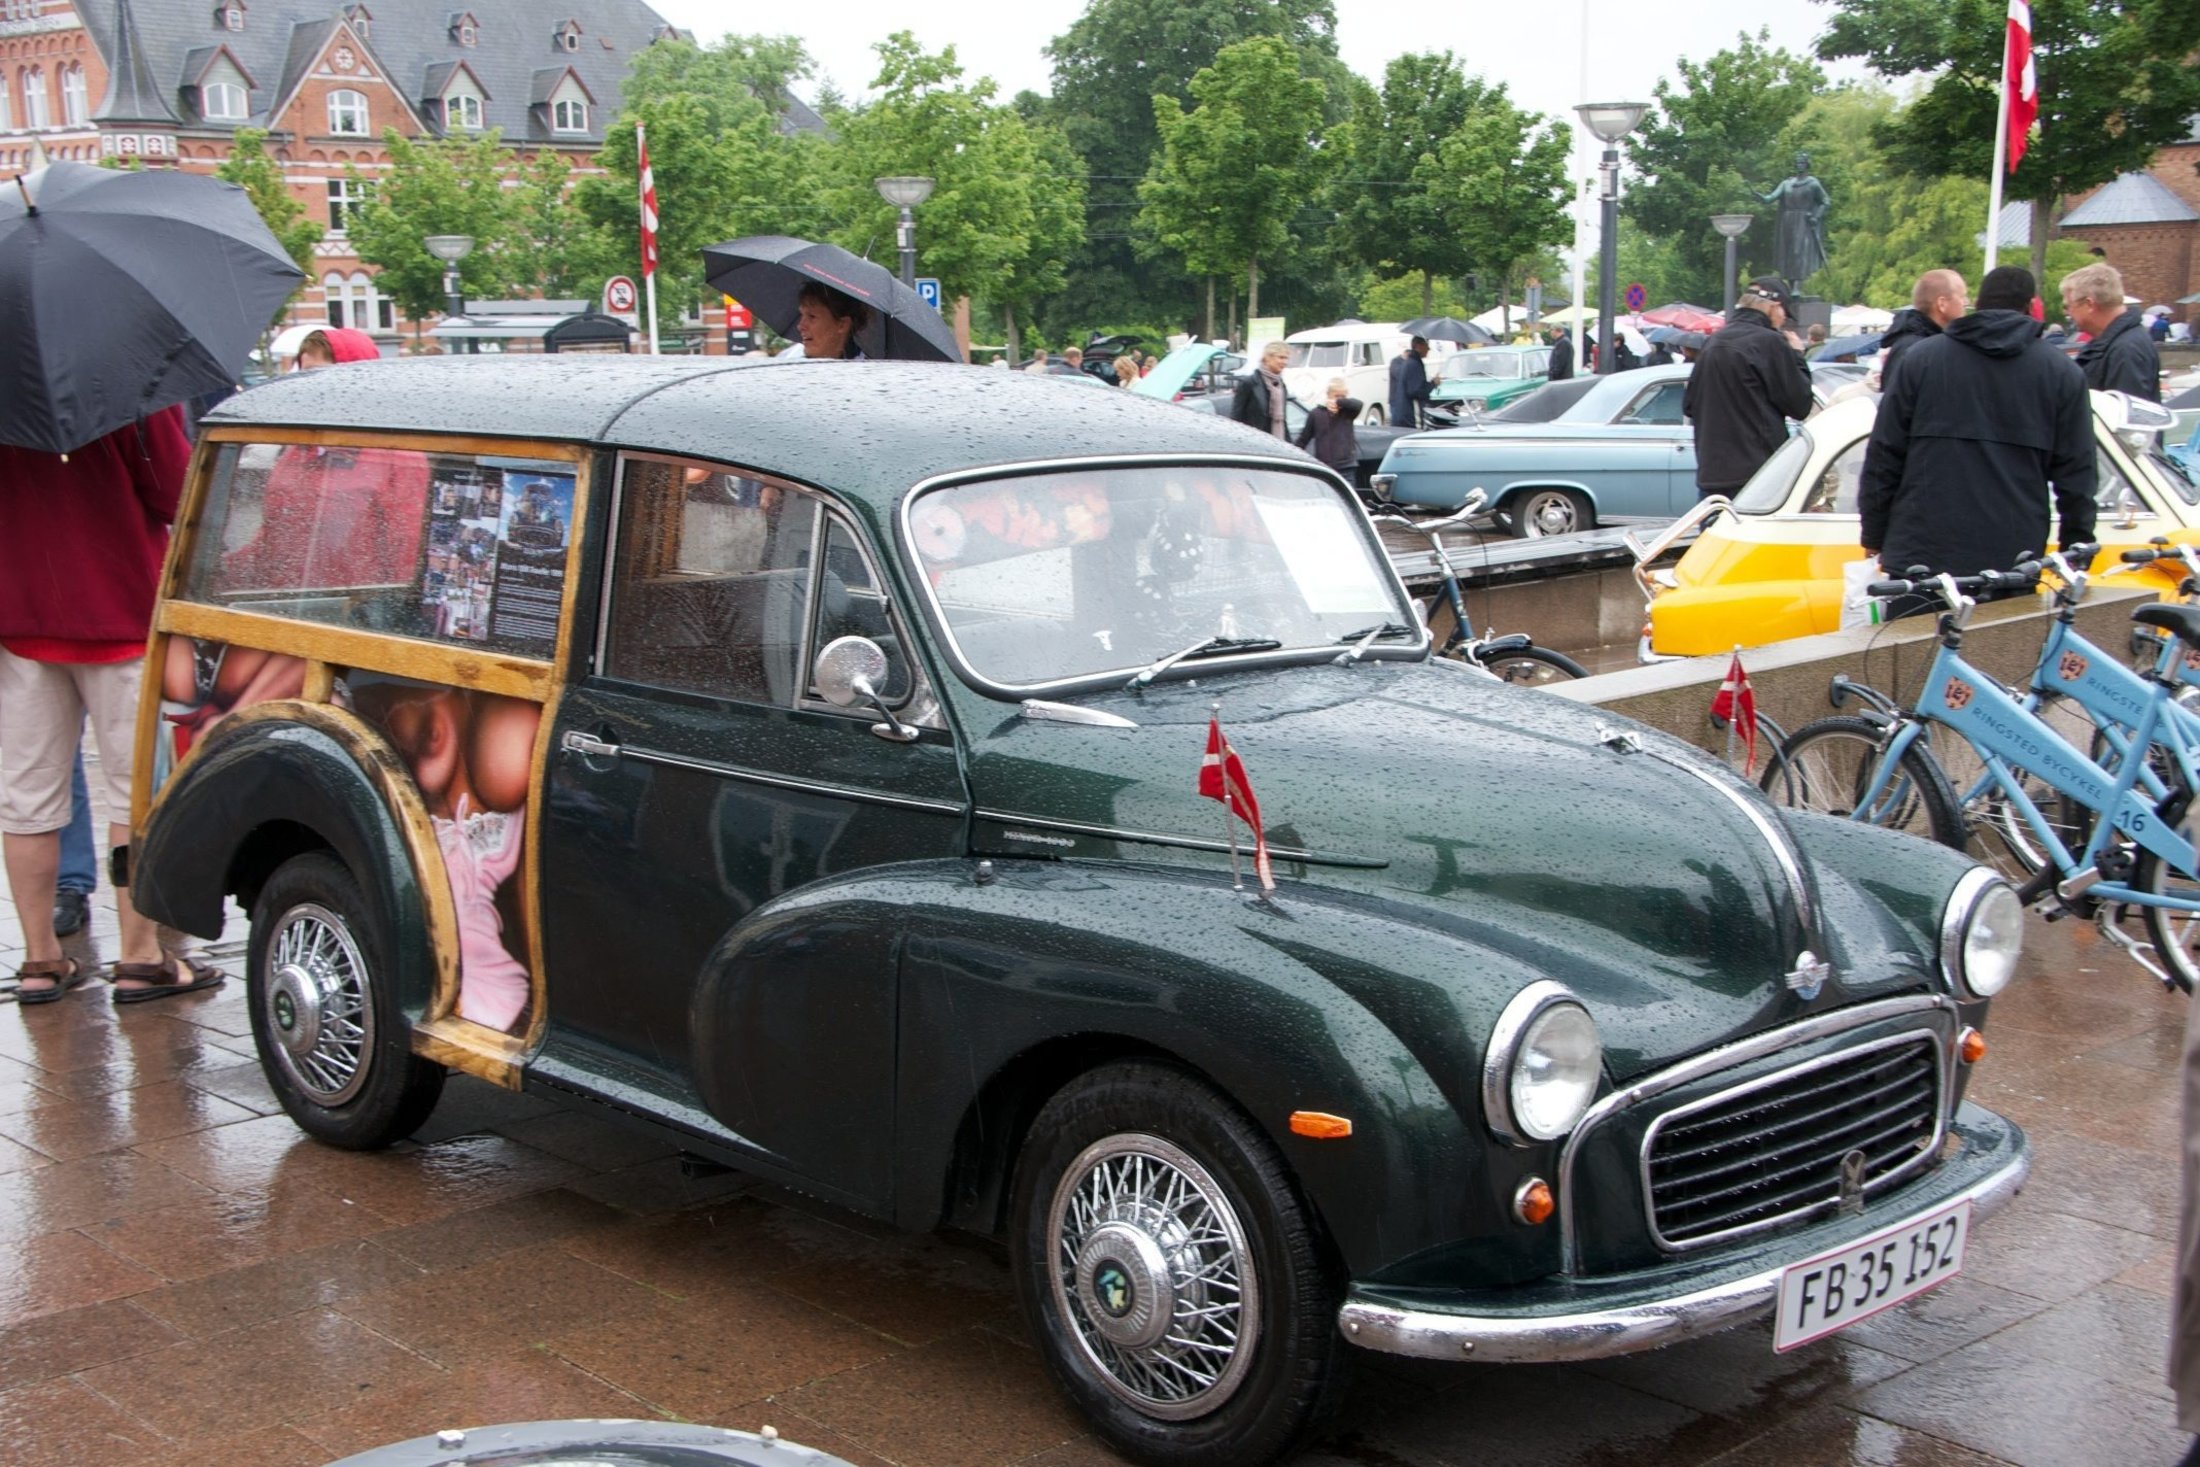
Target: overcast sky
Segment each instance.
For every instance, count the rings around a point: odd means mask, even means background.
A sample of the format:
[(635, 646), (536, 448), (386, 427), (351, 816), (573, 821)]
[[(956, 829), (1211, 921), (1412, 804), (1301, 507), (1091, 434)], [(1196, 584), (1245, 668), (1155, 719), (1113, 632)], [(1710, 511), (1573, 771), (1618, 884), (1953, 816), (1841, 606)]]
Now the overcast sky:
[[(1806, 53), (1825, 26), (1829, 6), (1809, 0), (1444, 0), (1336, 0), (1340, 54), (1357, 73), (1377, 79), (1390, 58), (1412, 51), (1449, 49), (1488, 79), (1505, 81), (1520, 104), (1572, 120), (1571, 107), (1586, 100), (1651, 100), (1651, 86), (1681, 55), (1699, 60), (1734, 42), (1739, 31), (1769, 28), (1773, 43)], [(929, 50), (953, 44), (968, 76), (993, 76), (1005, 98), (1022, 89), (1050, 91), (1050, 69), (1042, 48), (1082, 13), (1085, 0), (979, 0), (915, 7), (902, 0), (836, 0), (808, 5), (761, 5), (742, 0), (650, 0), (660, 14), (709, 42), (731, 31), (797, 34), (815, 61), (820, 79), (829, 77), (850, 97), (864, 93), (876, 72), (870, 45), (896, 29), (909, 28)], [(1863, 75), (1851, 62), (1828, 70), (1836, 80)], [(1584, 87), (1583, 16), (1589, 36)]]

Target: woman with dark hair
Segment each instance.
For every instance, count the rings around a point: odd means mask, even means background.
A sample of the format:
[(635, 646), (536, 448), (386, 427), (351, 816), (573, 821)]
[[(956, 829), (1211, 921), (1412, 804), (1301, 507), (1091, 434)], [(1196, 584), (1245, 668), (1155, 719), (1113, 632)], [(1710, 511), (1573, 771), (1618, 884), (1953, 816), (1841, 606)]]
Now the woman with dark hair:
[(865, 359), (865, 354), (857, 344), (856, 336), (870, 321), (869, 307), (840, 291), (813, 281), (804, 285), (800, 291), (796, 327), (805, 359)]

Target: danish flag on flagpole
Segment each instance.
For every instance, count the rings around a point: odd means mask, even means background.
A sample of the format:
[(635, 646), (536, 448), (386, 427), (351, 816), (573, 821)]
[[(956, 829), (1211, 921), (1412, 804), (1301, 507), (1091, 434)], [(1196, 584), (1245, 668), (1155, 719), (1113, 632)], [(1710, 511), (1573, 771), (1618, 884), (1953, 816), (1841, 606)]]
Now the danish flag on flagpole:
[(2031, 15), (2028, 0), (2009, 0), (2007, 32), (2007, 73), (2004, 80), (2007, 97), (2007, 169), (2013, 173), (2024, 155), (2038, 111), (2037, 77), (2032, 52)]
[(638, 168), (640, 193), (641, 250), (650, 355), (659, 354), (655, 283), (659, 257), (657, 233), (659, 220), (654, 178), (646, 143), (646, 128), (637, 123)]
[(1211, 717), (1207, 746), (1198, 777), (1197, 794), (1224, 804), (1232, 816), (1244, 822), (1251, 828), (1255, 841), (1255, 867), (1263, 892), (1276, 890), (1258, 804), (1240, 757), (1224, 736), (1217, 719)]
[(1727, 728), (1727, 744), (1730, 756), (1734, 739), (1738, 733), (1746, 749), (1745, 773), (1753, 774), (1757, 751), (1757, 725), (1754, 692), (1737, 651), (1732, 656), (1729, 667), (1711, 705), (1711, 717), (1724, 722)]

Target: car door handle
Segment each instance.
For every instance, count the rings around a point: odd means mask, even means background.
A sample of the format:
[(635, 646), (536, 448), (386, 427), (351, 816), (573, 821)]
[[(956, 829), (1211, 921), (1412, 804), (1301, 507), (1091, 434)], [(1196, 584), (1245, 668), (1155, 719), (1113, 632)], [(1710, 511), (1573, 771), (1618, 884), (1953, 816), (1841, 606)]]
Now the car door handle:
[(560, 746), (563, 751), (599, 758), (617, 758), (622, 750), (618, 741), (599, 737), (577, 730), (568, 730), (562, 737)]

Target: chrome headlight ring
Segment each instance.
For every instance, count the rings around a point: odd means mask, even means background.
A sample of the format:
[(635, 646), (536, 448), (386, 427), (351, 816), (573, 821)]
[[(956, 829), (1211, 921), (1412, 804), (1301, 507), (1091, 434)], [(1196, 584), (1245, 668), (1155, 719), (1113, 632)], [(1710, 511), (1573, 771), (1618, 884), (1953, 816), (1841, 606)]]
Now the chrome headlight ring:
[(1981, 866), (1965, 874), (1952, 892), (1943, 915), (1940, 934), (1940, 962), (1944, 978), (1958, 998), (1974, 1002), (1989, 999), (2003, 990), (2014, 975), (2022, 944), (2024, 909), (2012, 886), (1992, 871)]
[[(1481, 1090), (1485, 1123), (1499, 1139), (1518, 1147), (1557, 1140), (1570, 1133), (1593, 1103), (1602, 1070), (1601, 1039), (1586, 1005), (1567, 987), (1552, 980), (1537, 980), (1521, 990), (1503, 1009), (1492, 1029), (1485, 1053)], [(1556, 1110), (1537, 1114), (1542, 1105), (1525, 1106), (1521, 1103), (1538, 1086), (1546, 1093), (1542, 1104), (1556, 1104)]]

